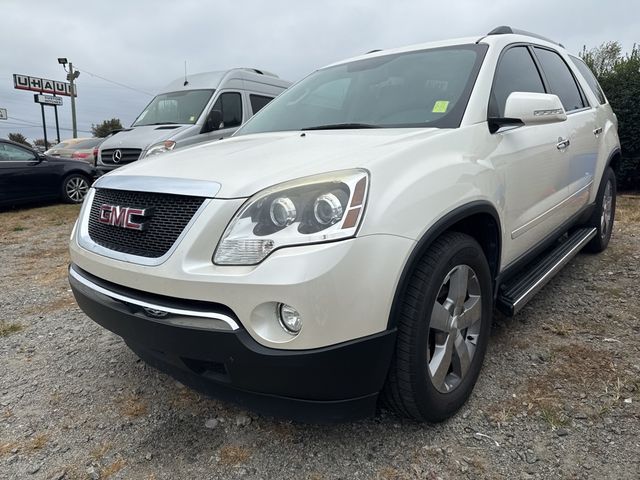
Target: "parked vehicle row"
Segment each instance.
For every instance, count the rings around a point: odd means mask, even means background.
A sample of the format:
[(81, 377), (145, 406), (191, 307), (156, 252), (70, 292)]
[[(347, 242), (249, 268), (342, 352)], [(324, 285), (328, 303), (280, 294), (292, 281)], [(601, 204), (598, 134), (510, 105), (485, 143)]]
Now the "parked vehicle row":
[(494, 306), (513, 316), (579, 251), (601, 252), (608, 246), (615, 214), (616, 182), (613, 168), (621, 158), (616, 117), (593, 75), (583, 62), (554, 41), (501, 26), (486, 35), (373, 52), (321, 68), (280, 94), (228, 139), (169, 152), (181, 142), (214, 139), (229, 128), (235, 129), (251, 111), (251, 91), (222, 84), (185, 91), (176, 86), (154, 100), (128, 132), (118, 133), (101, 147), (101, 166), (108, 165), (107, 149), (130, 153), (130, 160), (160, 152), (153, 160), (135, 162), (99, 178), (89, 192), (71, 237), (69, 282), (80, 307), (99, 324), (121, 336), (142, 359), (192, 387), (265, 413), (299, 419), (334, 420), (372, 415), (379, 400), (402, 415), (422, 421), (442, 421), (455, 413), (467, 400), (480, 373), (487, 346)]
[(24, 145), (0, 138), (0, 205), (5, 206), (34, 201), (61, 200), (70, 203), (81, 203), (88, 191), (96, 175), (94, 167), (83, 161), (52, 156), (38, 152)]
[(106, 139), (99, 137), (92, 137), (90, 138), (78, 138), (65, 140), (57, 144), (45, 152), (45, 154), (52, 157), (71, 158), (82, 160), (92, 165), (96, 165), (98, 149), (99, 145)]

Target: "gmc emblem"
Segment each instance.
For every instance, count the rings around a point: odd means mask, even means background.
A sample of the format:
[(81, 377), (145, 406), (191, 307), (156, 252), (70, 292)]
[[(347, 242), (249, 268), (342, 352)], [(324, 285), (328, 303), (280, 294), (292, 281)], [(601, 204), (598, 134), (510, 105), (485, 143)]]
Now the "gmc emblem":
[(142, 231), (146, 229), (147, 225), (147, 221), (137, 221), (132, 217), (149, 217), (152, 213), (152, 209), (144, 209), (114, 205), (102, 204), (100, 208), (98, 221), (101, 223), (128, 229)]

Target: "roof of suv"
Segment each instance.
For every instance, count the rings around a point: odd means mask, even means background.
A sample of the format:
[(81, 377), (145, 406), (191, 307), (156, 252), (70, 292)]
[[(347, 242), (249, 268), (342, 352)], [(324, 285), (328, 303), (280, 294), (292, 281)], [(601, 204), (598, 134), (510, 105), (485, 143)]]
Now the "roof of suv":
[(519, 42), (528, 42), (550, 47), (559, 50), (564, 50), (563, 45), (555, 42), (537, 34), (516, 29), (506, 26), (502, 26), (494, 29), (487, 34), (482, 36), (464, 37), (417, 44), (389, 49), (379, 50), (375, 50), (368, 53), (333, 63), (322, 68), (330, 67), (363, 59), (400, 53), (450, 46), (481, 43), (499, 47), (506, 46), (507, 44)]

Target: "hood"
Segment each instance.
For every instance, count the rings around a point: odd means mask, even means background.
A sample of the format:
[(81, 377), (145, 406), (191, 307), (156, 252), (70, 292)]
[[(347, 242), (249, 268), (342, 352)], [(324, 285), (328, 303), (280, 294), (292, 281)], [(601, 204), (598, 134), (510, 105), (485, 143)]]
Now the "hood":
[(168, 139), (180, 132), (192, 126), (193, 125), (182, 125), (168, 124), (166, 125), (153, 125), (132, 127), (128, 129), (123, 130), (108, 138), (100, 145), (100, 150), (115, 148), (138, 148), (145, 150), (150, 146)]
[(316, 174), (357, 167), (373, 169), (376, 163), (396, 155), (403, 150), (432, 137), (442, 135), (449, 130), (423, 129), (381, 129), (262, 133), (237, 137), (199, 145), (144, 159), (118, 169), (107, 175), (111, 176), (126, 175), (205, 180), (218, 182), (221, 186), (217, 198), (236, 198), (249, 196), (265, 188), (285, 181)]

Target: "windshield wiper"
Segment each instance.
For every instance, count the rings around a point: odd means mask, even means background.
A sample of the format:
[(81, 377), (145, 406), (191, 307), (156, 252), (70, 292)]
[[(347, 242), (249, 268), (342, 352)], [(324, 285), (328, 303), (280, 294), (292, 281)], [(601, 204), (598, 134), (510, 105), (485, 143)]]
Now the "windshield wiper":
[(381, 128), (380, 126), (371, 124), (361, 123), (341, 123), (337, 124), (333, 124), (321, 125), (309, 127), (302, 128), (301, 130), (305, 131), (314, 130), (327, 130), (350, 129), (362, 129), (377, 128)]

